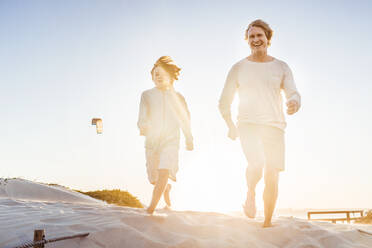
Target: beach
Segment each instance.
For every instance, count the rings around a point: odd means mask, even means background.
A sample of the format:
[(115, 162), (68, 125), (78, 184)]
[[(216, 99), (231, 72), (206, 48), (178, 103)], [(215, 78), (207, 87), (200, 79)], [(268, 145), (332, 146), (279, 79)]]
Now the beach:
[(80, 247), (84, 248), (123, 247), (262, 247), (272, 248), (277, 247), (298, 248), (343, 247), (363, 248), (372, 247), (372, 236), (361, 232), (357, 229), (372, 232), (371, 225), (341, 224), (333, 224), (325, 222), (310, 222), (306, 220), (292, 217), (278, 217), (274, 219), (272, 228), (262, 228), (262, 216), (252, 220), (240, 215), (234, 215), (211, 212), (157, 210), (155, 215), (150, 216), (142, 209), (111, 205), (59, 186), (50, 186), (20, 179), (16, 179), (5, 182), (2, 180), (0, 186), (0, 247), (13, 247), (33, 239), (33, 229), (45, 229), (46, 239), (89, 232), (89, 236), (47, 244), (46, 247)]

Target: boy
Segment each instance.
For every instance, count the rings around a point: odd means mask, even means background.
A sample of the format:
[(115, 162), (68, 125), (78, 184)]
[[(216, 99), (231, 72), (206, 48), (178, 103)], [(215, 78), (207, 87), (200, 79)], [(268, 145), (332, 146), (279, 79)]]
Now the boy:
[(171, 205), (169, 194), (171, 186), (168, 182), (168, 177), (176, 182), (176, 174), (178, 170), (178, 155), (180, 135), (180, 127), (185, 135), (186, 143), (186, 149), (190, 151), (193, 150), (193, 139), (190, 127), (190, 115), (184, 97), (173, 89), (173, 82), (178, 79), (180, 68), (177, 67), (169, 56), (162, 56), (156, 62), (151, 72), (153, 82), (155, 83), (155, 87), (142, 93), (140, 107), (138, 125), (141, 135), (146, 137), (145, 145), (146, 151), (146, 163), (148, 178), (150, 182), (154, 187), (152, 198), (150, 205), (146, 210), (149, 214), (153, 213), (161, 197), (164, 192), (164, 200), (169, 208)]

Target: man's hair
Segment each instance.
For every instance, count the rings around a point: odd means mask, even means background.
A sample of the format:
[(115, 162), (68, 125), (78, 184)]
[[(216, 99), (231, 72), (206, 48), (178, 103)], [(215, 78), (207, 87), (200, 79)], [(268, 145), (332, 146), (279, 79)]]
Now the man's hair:
[(172, 79), (172, 83), (174, 80), (178, 80), (178, 77), (181, 69), (175, 65), (173, 61), (170, 56), (163, 56), (159, 58), (154, 65), (151, 71), (151, 74), (152, 76), (155, 69), (157, 66), (161, 66), (170, 76)]
[(273, 31), (267, 23), (260, 19), (257, 19), (249, 24), (245, 32), (245, 40), (248, 40), (248, 32), (251, 27), (258, 27), (263, 29), (266, 37), (268, 41), (269, 46), (270, 45), (272, 36), (273, 35)]

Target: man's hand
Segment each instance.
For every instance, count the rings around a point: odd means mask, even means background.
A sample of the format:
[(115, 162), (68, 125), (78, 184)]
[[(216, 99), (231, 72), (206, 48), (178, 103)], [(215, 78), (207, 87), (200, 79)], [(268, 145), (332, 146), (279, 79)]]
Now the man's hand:
[(235, 140), (238, 136), (238, 131), (235, 125), (234, 124), (230, 126), (229, 125), (228, 137), (233, 140)]
[(140, 136), (146, 136), (147, 132), (147, 128), (145, 127), (141, 127), (140, 130)]
[(287, 105), (287, 114), (290, 115), (291, 115), (297, 112), (298, 110), (298, 105), (297, 101), (293, 100), (289, 100), (291, 101), (288, 101), (286, 105)]
[(194, 149), (193, 140), (193, 138), (187, 138), (186, 141), (186, 150), (191, 151)]

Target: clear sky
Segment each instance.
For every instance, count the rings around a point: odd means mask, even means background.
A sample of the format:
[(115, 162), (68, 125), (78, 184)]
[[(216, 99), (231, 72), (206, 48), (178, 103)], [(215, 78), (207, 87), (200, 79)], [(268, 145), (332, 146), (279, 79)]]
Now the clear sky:
[[(76, 189), (86, 190), (119, 188), (129, 191), (145, 203), (149, 202), (153, 190), (146, 177), (144, 150), (144, 138), (140, 137), (136, 125), (141, 92), (152, 87), (150, 71), (155, 61), (162, 55), (170, 55), (182, 69), (180, 79), (174, 86), (186, 97), (191, 113), (195, 145), (194, 152), (186, 152), (182, 143), (178, 181), (173, 188), (173, 200), (175, 209), (212, 210), (239, 210), (245, 198), (245, 159), (238, 142), (227, 139), (227, 129), (217, 109), (218, 101), (228, 71), (235, 62), (249, 55), (250, 49), (244, 39), (244, 30), (251, 21), (260, 18), (268, 22), (275, 32), (269, 54), (288, 63), (293, 72), (297, 86), (302, 96), (302, 109), (295, 116), (287, 116), (288, 126), (286, 132), (286, 171), (281, 174), (278, 208), (372, 208), (372, 183), (371, 130), (372, 84), (371, 80), (372, 36), (370, 31), (372, 5), (370, 1), (147, 1), (13, 1), (0, 0), (0, 130), (0, 177), (22, 177), (27, 179), (60, 184)], [(104, 133), (98, 136), (90, 122), (93, 117), (103, 118)], [(257, 194), (258, 207), (262, 208), (261, 194), (264, 185), (261, 181)]]

